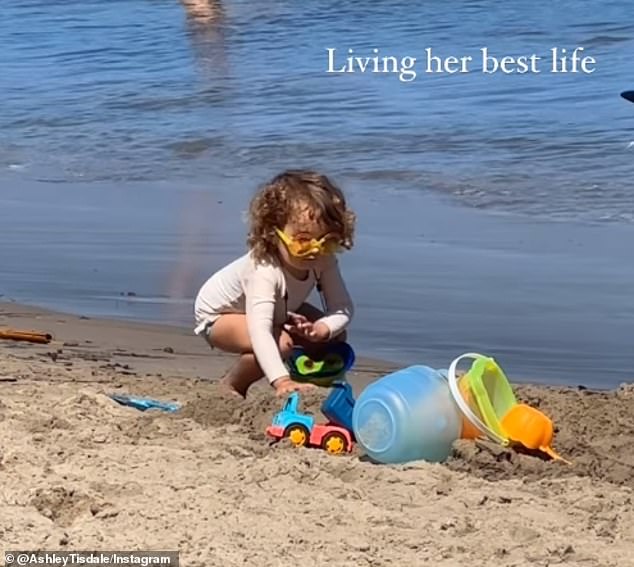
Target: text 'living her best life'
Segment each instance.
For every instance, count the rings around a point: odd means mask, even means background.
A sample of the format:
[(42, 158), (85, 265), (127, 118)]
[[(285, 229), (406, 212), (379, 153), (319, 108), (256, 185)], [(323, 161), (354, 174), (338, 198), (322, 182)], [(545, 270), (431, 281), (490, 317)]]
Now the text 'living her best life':
[(353, 48), (348, 48), (345, 56), (335, 48), (326, 48), (327, 56), (327, 64), (326, 73), (333, 74), (397, 74), (401, 82), (410, 82), (416, 79), (420, 72), (427, 74), (449, 74), (477, 72), (484, 74), (539, 74), (543, 72), (558, 74), (572, 73), (591, 74), (596, 70), (596, 58), (585, 54), (583, 46), (572, 49), (557, 47), (551, 48), (547, 55), (530, 54), (526, 55), (508, 55), (494, 54), (488, 47), (482, 47), (476, 55), (441, 55), (431, 47), (426, 47), (422, 59), (412, 56), (381, 55), (379, 48), (374, 48), (371, 55), (357, 55)]

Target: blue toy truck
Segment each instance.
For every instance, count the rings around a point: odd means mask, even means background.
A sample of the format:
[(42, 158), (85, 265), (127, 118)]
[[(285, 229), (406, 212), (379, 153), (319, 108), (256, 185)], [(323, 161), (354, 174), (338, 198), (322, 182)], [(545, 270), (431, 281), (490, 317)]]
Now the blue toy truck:
[(271, 425), (266, 430), (266, 434), (276, 439), (288, 438), (294, 446), (314, 446), (322, 448), (331, 454), (339, 454), (351, 451), (353, 446), (353, 436), (349, 430), (331, 421), (325, 424), (316, 424), (313, 416), (298, 412), (300, 398), (298, 392), (292, 392), (286, 401), (282, 410), (275, 415)]

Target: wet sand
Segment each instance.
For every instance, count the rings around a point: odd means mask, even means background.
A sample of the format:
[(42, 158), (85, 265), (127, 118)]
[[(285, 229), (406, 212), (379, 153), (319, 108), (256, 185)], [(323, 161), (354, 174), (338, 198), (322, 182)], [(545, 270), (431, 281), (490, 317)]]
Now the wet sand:
[[(634, 306), (631, 290), (634, 273), (630, 243), (634, 238), (634, 226), (590, 225), (507, 216), (453, 205), (421, 190), (386, 191), (366, 183), (345, 184), (360, 221), (354, 250), (341, 256), (341, 267), (357, 309), (350, 329), (357, 352), (402, 364), (422, 363), (442, 368), (463, 351), (492, 353), (517, 381), (611, 389), (630, 379), (634, 356), (630, 338)], [(0, 196), (0, 225), (5, 229), (0, 255), (0, 300), (13, 300), (81, 315), (190, 325), (195, 294), (210, 274), (245, 252), (246, 225), (241, 219), (255, 182), (252, 178), (192, 187), (177, 181), (139, 185), (9, 183)]]
[[(225, 396), (213, 383), (231, 362), (231, 357), (211, 353), (189, 329), (88, 319), (8, 303), (0, 304), (0, 327), (49, 331), (55, 338), (48, 346), (0, 340), (0, 475), (3, 506), (0, 535), (6, 549), (179, 549), (184, 566), (329, 564), (334, 566), (355, 565), (545, 565), (634, 566), (634, 511), (631, 498), (634, 487), (634, 387), (625, 385), (612, 391), (522, 385), (517, 396), (550, 414), (557, 426), (555, 449), (575, 463), (573, 467), (521, 454), (483, 442), (457, 442), (453, 456), (446, 464), (373, 465), (357, 452), (336, 458), (316, 449), (294, 449), (283, 442), (271, 446), (263, 431), (282, 404), (267, 387), (258, 385), (245, 401)], [(113, 403), (108, 393), (145, 395), (182, 404), (177, 413), (142, 412)], [(362, 359), (349, 377), (357, 392), (367, 383), (391, 368), (379, 362)], [(303, 398), (303, 408), (316, 413), (326, 392), (320, 390)]]

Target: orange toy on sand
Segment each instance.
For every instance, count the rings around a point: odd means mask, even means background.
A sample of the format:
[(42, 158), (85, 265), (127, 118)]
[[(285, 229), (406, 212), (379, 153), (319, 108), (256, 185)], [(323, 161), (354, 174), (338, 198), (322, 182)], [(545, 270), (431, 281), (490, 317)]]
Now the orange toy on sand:
[(32, 331), (20, 331), (9, 329), (0, 329), (0, 339), (6, 339), (18, 341), (23, 341), (42, 344), (48, 344), (52, 339), (51, 334)]
[(538, 410), (526, 404), (517, 404), (511, 408), (501, 421), (502, 428), (507, 434), (510, 441), (520, 444), (529, 449), (542, 451), (555, 460), (561, 460), (569, 464), (570, 463), (557, 454), (551, 447), (553, 439), (553, 423), (548, 417)]

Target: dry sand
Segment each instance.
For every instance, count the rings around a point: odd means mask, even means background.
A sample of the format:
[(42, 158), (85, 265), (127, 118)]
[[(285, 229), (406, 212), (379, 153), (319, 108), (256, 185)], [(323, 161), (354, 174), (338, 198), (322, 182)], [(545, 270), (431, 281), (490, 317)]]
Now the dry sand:
[[(0, 326), (52, 332), (55, 340), (46, 346), (0, 340), (0, 539), (5, 549), (180, 550), (182, 566), (295, 566), (302, 563), (335, 566), (391, 565), (488, 566), (535, 565), (634, 566), (634, 513), (631, 494), (634, 487), (634, 387), (628, 386), (609, 392), (526, 386), (517, 387), (518, 396), (548, 413), (558, 426), (555, 448), (576, 464), (572, 467), (501, 449), (486, 443), (458, 442), (454, 456), (447, 464), (372, 465), (356, 454), (335, 457), (314, 449), (295, 449), (283, 443), (271, 446), (262, 432), (282, 403), (265, 387), (256, 388), (245, 401), (223, 396), (213, 383), (233, 359), (212, 353), (189, 330), (79, 318), (11, 304), (0, 304)], [(114, 392), (146, 395), (184, 404), (177, 413), (142, 412), (115, 404), (106, 394)], [(364, 360), (349, 377), (357, 389), (390, 367)], [(317, 411), (324, 391), (303, 397), (303, 408)]]

